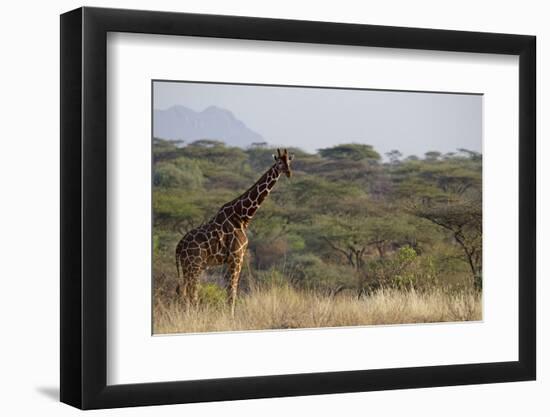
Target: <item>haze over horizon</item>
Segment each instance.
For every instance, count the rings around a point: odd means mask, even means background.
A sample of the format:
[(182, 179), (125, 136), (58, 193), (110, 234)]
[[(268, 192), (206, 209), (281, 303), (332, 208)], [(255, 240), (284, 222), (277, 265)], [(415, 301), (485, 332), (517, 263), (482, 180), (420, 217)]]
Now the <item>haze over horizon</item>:
[[(319, 149), (351, 142), (369, 144), (382, 154), (397, 148), (404, 156), (413, 155), (422, 156), (426, 151), (455, 152), (459, 147), (482, 152), (482, 96), (464, 94), (311, 88), (180, 82), (154, 81), (153, 100), (155, 130), (166, 128), (169, 123), (174, 123), (175, 115), (169, 118), (158, 115), (174, 106), (183, 106), (199, 114), (210, 113), (213, 107), (229, 111), (234, 117), (238, 128), (241, 121), (250, 137), (255, 137), (255, 132), (271, 145), (299, 147), (308, 152), (315, 152)], [(211, 131), (219, 132), (222, 127), (209, 126)], [(193, 124), (211, 123), (196, 119)], [(245, 146), (240, 142), (230, 144), (237, 146)]]

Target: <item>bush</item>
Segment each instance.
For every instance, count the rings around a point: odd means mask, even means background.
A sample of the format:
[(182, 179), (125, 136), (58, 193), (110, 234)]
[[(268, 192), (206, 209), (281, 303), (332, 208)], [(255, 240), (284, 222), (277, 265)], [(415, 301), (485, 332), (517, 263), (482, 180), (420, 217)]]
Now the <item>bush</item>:
[(350, 288), (356, 286), (355, 272), (351, 267), (344, 265), (338, 265), (326, 263), (316, 255), (310, 254), (294, 255), (290, 261), (290, 270), (289, 274), (293, 282), (296, 286), (301, 288), (316, 289), (323, 291), (333, 291), (341, 287)]
[(273, 268), (265, 271), (257, 271), (255, 275), (256, 282), (260, 287), (264, 287), (268, 288), (273, 287), (284, 287), (288, 286), (289, 280), (278, 270)]
[(285, 256), (289, 249), (289, 245), (285, 237), (280, 237), (269, 241), (261, 241), (253, 242), (250, 246), (250, 248), (253, 252), (257, 263), (256, 268), (267, 269), (280, 262)]
[(153, 182), (154, 186), (171, 188), (180, 187), (190, 189), (196, 189), (201, 188), (204, 180), (204, 178), (197, 162), (186, 158), (181, 157), (169, 162), (161, 162), (156, 164), (154, 168)]
[(226, 302), (226, 291), (221, 287), (216, 284), (209, 283), (207, 284), (202, 284), (199, 289), (199, 303), (206, 305), (216, 308), (220, 308), (224, 306)]
[(408, 289), (423, 290), (431, 288), (437, 284), (437, 276), (432, 258), (428, 256), (418, 256), (415, 250), (407, 245), (399, 249), (396, 253), (389, 257), (379, 259), (370, 263), (368, 269), (370, 273), (365, 286), (370, 289), (381, 287), (400, 289)]

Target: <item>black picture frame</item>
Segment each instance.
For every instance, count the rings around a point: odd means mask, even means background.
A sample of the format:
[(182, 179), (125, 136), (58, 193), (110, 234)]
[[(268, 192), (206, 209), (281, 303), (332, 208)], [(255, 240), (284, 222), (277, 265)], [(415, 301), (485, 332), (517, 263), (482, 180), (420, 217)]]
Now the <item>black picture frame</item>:
[[(93, 8), (84, 7), (61, 15), (61, 307), (61, 401), (82, 409), (89, 409), (336, 393), (534, 380), (536, 376), (536, 118), (536, 38), (531, 36), (304, 21), (148, 11)], [(518, 361), (487, 363), (281, 375), (119, 385), (107, 385), (106, 301), (107, 297), (106, 249), (107, 239), (107, 180), (106, 41), (108, 32), (122, 32), (345, 45), (517, 55), (519, 59), (519, 354)]]

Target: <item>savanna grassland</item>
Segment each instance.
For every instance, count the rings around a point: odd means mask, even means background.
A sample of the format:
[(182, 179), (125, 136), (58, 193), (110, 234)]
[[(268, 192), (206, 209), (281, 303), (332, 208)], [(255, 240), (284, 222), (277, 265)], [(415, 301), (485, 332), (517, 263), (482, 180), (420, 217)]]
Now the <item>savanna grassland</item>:
[(481, 297), (480, 292), (464, 291), (449, 292), (440, 289), (418, 292), (413, 289), (402, 290), (394, 289), (378, 289), (368, 296), (359, 298), (350, 294), (332, 296), (309, 290), (297, 290), (289, 285), (276, 285), (260, 290), (252, 290), (240, 297), (234, 318), (226, 306), (225, 297), (217, 297), (214, 303), (211, 297), (208, 302), (189, 308), (180, 300), (157, 299), (154, 308), (154, 334), (220, 331), (309, 328), (393, 324), (448, 322), (482, 320)]
[(235, 317), (231, 316), (225, 302), (224, 268), (211, 270), (204, 274), (199, 293), (199, 306), (187, 307), (178, 295), (178, 282), (174, 254), (178, 240), (189, 230), (210, 219), (222, 205), (247, 189), (271, 166), (275, 150), (262, 143), (246, 149), (227, 146), (220, 141), (202, 140), (184, 145), (155, 138), (153, 177), (153, 266), (154, 294), (153, 305), (154, 333), (303, 328), (476, 320), (481, 320), (482, 265), (481, 154), (464, 149), (448, 155), (433, 151), (421, 156), (403, 157), (397, 149), (382, 156), (369, 145), (343, 144), (311, 154), (294, 148), (293, 178), (282, 177), (249, 225), (249, 246), (242, 271)]

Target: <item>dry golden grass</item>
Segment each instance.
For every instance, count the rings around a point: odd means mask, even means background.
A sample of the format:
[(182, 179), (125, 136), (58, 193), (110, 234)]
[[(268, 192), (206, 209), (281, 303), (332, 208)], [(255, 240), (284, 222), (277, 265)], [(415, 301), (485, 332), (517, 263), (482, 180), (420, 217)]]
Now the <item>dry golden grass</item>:
[(228, 308), (222, 305), (215, 306), (203, 304), (188, 310), (183, 303), (176, 301), (164, 302), (159, 299), (155, 301), (153, 314), (155, 334), (200, 332), (308, 328), (389, 324), (445, 322), (482, 320), (481, 295), (472, 292), (448, 293), (441, 290), (426, 292), (387, 290), (380, 290), (370, 296), (359, 299), (351, 295), (341, 295), (334, 297), (325, 296), (312, 292), (298, 291), (290, 287), (273, 287), (240, 295), (234, 318)]

